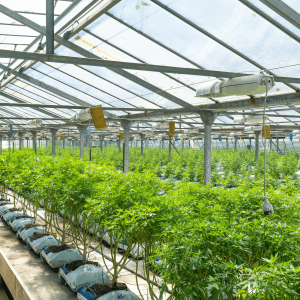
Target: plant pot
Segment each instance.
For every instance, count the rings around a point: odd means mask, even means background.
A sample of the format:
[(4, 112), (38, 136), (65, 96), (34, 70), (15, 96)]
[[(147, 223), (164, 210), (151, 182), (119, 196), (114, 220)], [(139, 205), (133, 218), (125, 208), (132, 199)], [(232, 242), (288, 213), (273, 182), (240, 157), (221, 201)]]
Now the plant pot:
[(59, 270), (59, 277), (61, 278), (62, 282), (66, 284), (70, 287), (72, 291), (77, 292), (78, 289), (86, 285), (101, 283), (105, 283), (113, 279), (109, 274), (104, 272), (103, 268), (99, 264), (95, 265), (88, 262), (85, 264), (80, 266), (74, 270), (70, 271), (68, 268), (68, 264), (62, 266)]
[(36, 239), (32, 239), (30, 236), (28, 239), (28, 248), (33, 250), (35, 253), (40, 254), (41, 251), (46, 247), (56, 245), (60, 245), (60, 244), (53, 236), (49, 235)]
[(8, 210), (4, 212), (3, 215), (2, 214), (4, 220), (8, 223), (15, 217), (20, 216), (25, 216), (23, 212), (24, 211), (12, 211), (12, 212)]
[(77, 260), (82, 260), (82, 256), (78, 250), (79, 249), (68, 249), (58, 252), (52, 252), (47, 249), (51, 249), (51, 247), (47, 247), (41, 251), (41, 257), (53, 268), (59, 268), (64, 265)]
[(25, 225), (22, 226), (24, 227), (19, 228), (18, 231), (18, 236), (26, 243), (28, 242), (28, 238), (34, 234), (35, 233), (44, 233), (45, 231), (45, 227), (40, 225), (41, 226), (36, 225), (36, 227), (28, 228), (27, 229)]
[(11, 222), (10, 220), (9, 224), (12, 228), (14, 231), (18, 231), (18, 230), (21, 226), (21, 228), (25, 225), (34, 223), (33, 222), (33, 218), (26, 216), (23, 217), (25, 218), (19, 218), (15, 219), (15, 217), (11, 219)]
[(14, 204), (12, 203), (7, 203), (7, 204), (0, 206), (0, 215), (1, 215), (7, 210), (11, 208), (14, 208)]
[[(80, 300), (117, 300), (121, 299), (132, 300), (140, 300), (141, 298), (131, 292), (132, 291), (126, 290), (117, 290), (106, 293), (105, 295), (99, 296), (92, 289), (95, 285), (91, 286), (85, 286), (80, 288), (77, 293), (77, 299)], [(97, 286), (101, 286), (99, 283)]]

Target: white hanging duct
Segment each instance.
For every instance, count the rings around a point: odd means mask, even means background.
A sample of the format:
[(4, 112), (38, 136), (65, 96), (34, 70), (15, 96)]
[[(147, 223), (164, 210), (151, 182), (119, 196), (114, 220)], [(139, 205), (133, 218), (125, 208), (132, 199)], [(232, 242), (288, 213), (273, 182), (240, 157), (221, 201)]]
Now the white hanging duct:
[(168, 129), (169, 127), (169, 123), (167, 122), (162, 122), (160, 123), (154, 123), (152, 126), (152, 128), (161, 129)]
[(244, 131), (261, 131), (262, 129), (262, 127), (260, 126), (249, 126), (247, 127), (246, 128), (245, 126)]
[(292, 133), (295, 134), (299, 134), (300, 132), (300, 130), (293, 130)]
[(1, 129), (4, 130), (10, 130), (10, 125), (3, 125)]
[(232, 96), (249, 95), (262, 94), (266, 92), (266, 83), (269, 91), (275, 84), (273, 76), (260, 73), (260, 74), (251, 75), (229, 79), (223, 82), (219, 80), (212, 81), (201, 83), (198, 86), (196, 92), (196, 97), (219, 97)]
[[(259, 116), (240, 117), (234, 117), (234, 122), (237, 123), (241, 124), (248, 123), (262, 123), (263, 121), (263, 116), (259, 115)], [(265, 121), (269, 119), (267, 118), (269, 117), (265, 116)]]
[(119, 131), (120, 129), (120, 127), (119, 126), (116, 126), (112, 127), (108, 127), (107, 130), (112, 131)]
[(87, 121), (91, 119), (92, 119), (91, 111), (90, 108), (86, 108), (88, 109), (83, 109), (81, 110), (77, 113), (71, 116), (69, 121), (72, 122), (82, 122)]
[(42, 120), (40, 119), (35, 119), (30, 121), (29, 121), (25, 124), (28, 126), (35, 126), (37, 127), (42, 125)]
[(196, 129), (186, 129), (184, 130), (184, 134), (195, 134), (199, 133), (199, 129), (198, 128)]

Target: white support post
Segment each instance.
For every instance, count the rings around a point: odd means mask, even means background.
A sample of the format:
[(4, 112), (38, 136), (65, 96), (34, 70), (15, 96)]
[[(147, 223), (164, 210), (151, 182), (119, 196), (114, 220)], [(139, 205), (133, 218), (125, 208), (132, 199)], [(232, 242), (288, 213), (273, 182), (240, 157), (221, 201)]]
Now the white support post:
[(259, 131), (255, 131), (255, 161), (259, 160), (258, 159), (259, 151), (259, 137), (261, 132)]
[(2, 155), (2, 147), (3, 135), (0, 135), (0, 155)]
[(80, 133), (80, 158), (84, 159), (84, 133), (87, 127), (88, 126), (81, 125), (77, 125), (77, 127)]
[(129, 172), (129, 142), (130, 128), (132, 124), (132, 122), (131, 121), (123, 120), (122, 119), (121, 124), (124, 130), (124, 135), (123, 154), (123, 171), (125, 174)]
[(55, 150), (56, 136), (56, 132), (57, 134), (58, 129), (50, 129), (50, 130), (52, 137), (51, 136), (52, 142), (52, 156), (55, 156), (56, 155)]
[(23, 138), (24, 133), (20, 132), (18, 132), (19, 138), (19, 149), (21, 152), (22, 149), (23, 144), (22, 146)]
[(37, 138), (36, 140), (37, 136), (37, 132), (32, 130), (31, 133), (32, 133), (33, 145), (33, 150), (36, 154), (37, 152)]
[(201, 119), (204, 125), (204, 184), (210, 184), (211, 182), (211, 127), (216, 118), (217, 114), (215, 112), (207, 111), (201, 111), (200, 114)]
[(171, 142), (172, 136), (169, 135), (169, 161), (171, 161), (171, 146), (172, 148)]

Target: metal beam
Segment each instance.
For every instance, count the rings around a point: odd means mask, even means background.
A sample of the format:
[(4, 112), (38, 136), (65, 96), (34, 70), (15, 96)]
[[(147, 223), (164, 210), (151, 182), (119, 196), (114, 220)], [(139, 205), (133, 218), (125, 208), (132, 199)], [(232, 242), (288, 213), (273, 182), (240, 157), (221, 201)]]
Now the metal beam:
[(264, 4), (277, 13), (282, 17), (299, 29), (300, 29), (300, 14), (293, 9), (281, 0), (260, 0), (260, 2), (264, 3)]
[(108, 11), (110, 9), (120, 2), (122, 0), (108, 0), (96, 10), (90, 15), (82, 22), (76, 26), (74, 28), (71, 33), (70, 38), (74, 36), (78, 33), (84, 28), (85, 28)]
[[(213, 77), (219, 77), (232, 78), (253, 75), (253, 74), (238, 73), (232, 72), (209, 70), (205, 70), (190, 68), (183, 68), (179, 67), (165, 66), (149, 64), (134, 63), (115, 61), (106, 60), (100, 59), (75, 57), (71, 56), (51, 55), (32, 52), (28, 52), (7, 50), (0, 50), (0, 57), (5, 58), (13, 58), (31, 60), (46, 62), (51, 62), (69, 64), (73, 64), (93, 66), (103, 67), (110, 68), (116, 68), (147, 71), (172, 73), (189, 75), (193, 75)], [(300, 78), (286, 77), (274, 76), (275, 82), (292, 83), (296, 83), (300, 84)]]
[[(9, 99), (21, 104), (28, 104), (25, 101), (18, 98), (14, 96), (8, 94), (1, 91), (0, 92), (0, 96), (2, 96)], [(36, 110), (44, 114), (54, 117), (62, 117), (58, 115), (43, 109), (38, 107), (35, 107)], [(1, 106), (10, 106), (8, 105), (4, 104)]]
[[(65, 9), (55, 20), (54, 24), (56, 24), (63, 18), (79, 4), (82, 0), (74, 0), (74, 2)], [(58, 32), (62, 32), (60, 31), (63, 30), (78, 18), (83, 11), (82, 9), (81, 11), (59, 29)], [(29, 50), (29, 49), (37, 43), (43, 36), (41, 33), (40, 35), (33, 40), (24, 50), (25, 51)], [(23, 61), (15, 67), (15, 70), (22, 66), (25, 62), (26, 61)], [(26, 26), (23, 24), (12, 24), (10, 25), (21, 26)], [(89, 7), (89, 5), (93, 4), (94, 1), (98, 1), (96, 0), (95, 0), (90, 3), (84, 9)], [(17, 61), (15, 60), (13, 60), (11, 64), (12, 65)], [(4, 85), (5, 86), (10, 81), (6, 81)], [(8, 24), (4, 24), (0, 23), (0, 25), (6, 25)], [(1, 76), (3, 72), (1, 72), (0, 75)]]
[(49, 56), (50, 55), (54, 54), (54, 8), (55, 8), (54, 4), (54, 0), (46, 0), (46, 52)]
[[(258, 108), (263, 108), (265, 96), (260, 96), (260, 97), (246, 98), (234, 101), (228, 102), (210, 104), (196, 105), (195, 107), (199, 110), (205, 109), (206, 110), (215, 110), (220, 112), (224, 111), (241, 109)], [(155, 118), (159, 118), (163, 117), (165, 118), (187, 114), (192, 113), (186, 109), (182, 108), (171, 109), (171, 110), (167, 112), (152, 112), (140, 114), (132, 114), (126, 117), (129, 119), (135, 119), (152, 120)], [(266, 102), (267, 106), (286, 105), (294, 104), (299, 105), (300, 97), (300, 93), (287, 93), (289, 94), (269, 95)], [(125, 117), (121, 115), (120, 118)]]
[[(13, 106), (21, 107), (42, 108), (47, 108), (68, 109), (83, 109), (91, 107), (91, 105), (76, 106), (74, 105), (62, 105), (42, 104), (22, 103), (18, 103), (0, 102), (0, 107), (3, 106)], [(169, 109), (163, 109), (143, 108), (137, 108), (107, 107), (103, 107), (101, 108), (105, 111), (118, 111), (122, 110), (129, 111), (146, 111), (144, 112), (151, 111), (158, 111), (165, 112), (172, 111)]]
[(261, 10), (248, 0), (239, 0), (239, 1), (252, 10), (270, 23), (286, 34), (293, 39), (299, 43), (300, 43), (300, 37), (291, 31), (273, 18)]
[(29, 76), (27, 74), (21, 73), (17, 71), (14, 71), (6, 66), (2, 64), (0, 64), (0, 68), (10, 73), (31, 83), (48, 91), (71, 101), (80, 105), (89, 106), (91, 106), (86, 102), (81, 100), (69, 94), (47, 84), (39, 80)]
[[(41, 15), (45, 15), (45, 13), (32, 12), (22, 11), (15, 11), (16, 13), (21, 14), (26, 14)], [(56, 16), (60, 16), (57, 14), (53, 15)]]
[[(181, 106), (188, 108), (191, 110), (195, 111), (194, 106), (186, 102), (181, 99), (166, 92), (153, 85), (142, 79), (122, 69), (116, 68), (108, 68), (118, 74), (130, 80), (163, 97)], [(6, 15), (27, 26), (45, 35), (46, 35), (45, 28), (18, 14), (4, 6), (0, 4), (0, 11)], [(73, 43), (66, 40), (59, 36), (55, 36), (55, 41), (76, 52), (85, 57), (99, 60), (98, 56), (80, 47)], [(101, 11), (98, 13), (101, 14)]]
[[(237, 50), (221, 40), (215, 36), (189, 20), (170, 8), (159, 1), (157, 0), (152, 0), (152, 2), (168, 12), (195, 29), (213, 40), (229, 50), (242, 58), (255, 66), (261, 70), (265, 70), (266, 71), (270, 74), (274, 76), (277, 76), (272, 72), (270, 71), (266, 68), (242, 53)], [(287, 82), (284, 82), (285, 84), (296, 91), (300, 90), (299, 89), (298, 87), (292, 85)]]
[[(0, 120), (4, 120), (2, 119), (9, 120), (33, 120), (37, 119), (46, 120), (61, 120), (66, 121), (70, 119), (66, 118), (51, 118), (37, 117), (39, 118), (35, 117), (1, 117), (0, 115)], [(7, 113), (12, 114), (12, 112), (8, 111), (6, 111)]]

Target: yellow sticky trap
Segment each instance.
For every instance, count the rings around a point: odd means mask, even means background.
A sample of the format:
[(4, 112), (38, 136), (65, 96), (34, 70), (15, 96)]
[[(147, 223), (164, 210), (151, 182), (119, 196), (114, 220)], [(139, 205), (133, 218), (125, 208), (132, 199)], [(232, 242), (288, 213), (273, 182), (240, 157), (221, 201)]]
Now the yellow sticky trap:
[(105, 120), (104, 114), (102, 108), (102, 106), (98, 106), (96, 107), (92, 107), (90, 108), (93, 121), (96, 130), (97, 129), (101, 129), (108, 128), (108, 127)]
[(64, 135), (61, 135), (60, 138), (60, 140), (64, 140)]
[(240, 139), (241, 140), (242, 140), (241, 136)]
[(265, 129), (264, 131), (264, 126), (262, 126), (262, 137), (270, 137), (270, 125), (265, 125)]
[(44, 131), (43, 133), (43, 140), (45, 138)]
[(169, 122), (169, 135), (174, 135), (175, 133), (175, 122)]
[(60, 271), (59, 269), (58, 273), (58, 277), (61, 278)]
[(124, 133), (120, 133), (120, 139), (123, 140), (124, 138)]

